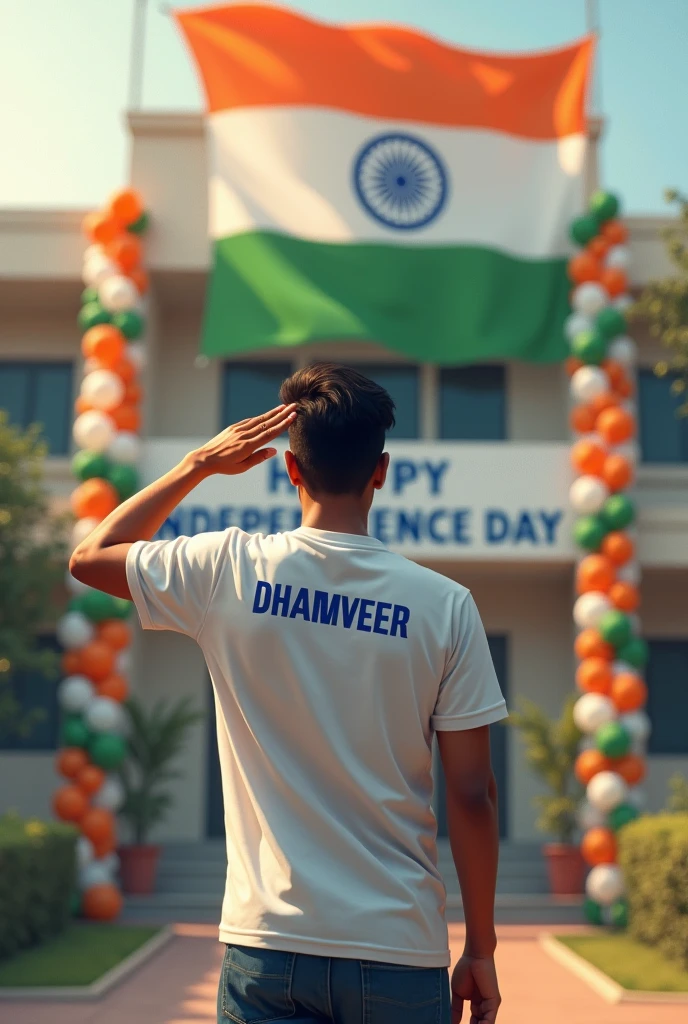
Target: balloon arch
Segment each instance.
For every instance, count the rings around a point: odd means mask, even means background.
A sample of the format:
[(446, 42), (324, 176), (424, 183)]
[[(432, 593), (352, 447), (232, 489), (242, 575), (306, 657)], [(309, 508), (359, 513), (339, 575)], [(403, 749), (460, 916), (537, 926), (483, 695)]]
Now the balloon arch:
[[(141, 239), (149, 221), (138, 194), (128, 188), (115, 194), (105, 210), (87, 215), (82, 228), (90, 244), (84, 253), (82, 306), (78, 317), (84, 366), (80, 393), (76, 401), (73, 434), (77, 449), (71, 468), (79, 482), (70, 499), (76, 520), (71, 540), (74, 547), (108, 514), (137, 490), (141, 391), (139, 377), (145, 361), (141, 339), (145, 328), (145, 295), (148, 284)], [(67, 584), (71, 597), (67, 612), (58, 623), (57, 634), (64, 651), (62, 665), (64, 676), (57, 693), (64, 721), (56, 768), (67, 782), (54, 794), (53, 809), (58, 818), (75, 823), (81, 834), (78, 840), (78, 891), (73, 909), (92, 919), (110, 919), (118, 916), (123, 902), (116, 882), (118, 867), (115, 815), (124, 802), (124, 790), (117, 769), (126, 755), (126, 719), (122, 704), (128, 693), (131, 633), (127, 620), (132, 602), (112, 597), (79, 583), (67, 573)]]
[(566, 366), (570, 377), (571, 425), (575, 438), (570, 454), (576, 476), (570, 491), (570, 502), (577, 515), (573, 534), (581, 553), (576, 572), (576, 597), (573, 614), (578, 631), (574, 650), (579, 661), (575, 681), (580, 695), (574, 707), (575, 722), (584, 735), (575, 769), (578, 779), (586, 788), (586, 797), (580, 811), (583, 857), (591, 869), (587, 878), (585, 912), (589, 921), (624, 926), (628, 915), (622, 873), (617, 862), (617, 831), (638, 815), (644, 799), (638, 787), (646, 773), (646, 744), (651, 727), (644, 709), (648, 692), (643, 676), (648, 654), (637, 613), (640, 603), (640, 569), (636, 554), (635, 507), (625, 492), (634, 482), (637, 458), (635, 389), (636, 344), (627, 335), (626, 311), (629, 306), (627, 228), (618, 218), (620, 204), (614, 195), (600, 191), (593, 196), (587, 213), (573, 221), (570, 235), (581, 249), (569, 262), (568, 271), (574, 287), (571, 299), (573, 311), (565, 326), (571, 349)]

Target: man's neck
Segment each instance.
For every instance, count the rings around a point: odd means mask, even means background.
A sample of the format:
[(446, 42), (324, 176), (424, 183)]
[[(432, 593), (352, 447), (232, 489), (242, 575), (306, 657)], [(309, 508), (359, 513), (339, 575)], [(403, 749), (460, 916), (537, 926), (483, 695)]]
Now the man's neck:
[(317, 501), (307, 496), (302, 496), (301, 500), (302, 508), (302, 526), (333, 532), (364, 536), (368, 535), (367, 523), (368, 515), (368, 509), (362, 505), (361, 500), (355, 496), (343, 495)]

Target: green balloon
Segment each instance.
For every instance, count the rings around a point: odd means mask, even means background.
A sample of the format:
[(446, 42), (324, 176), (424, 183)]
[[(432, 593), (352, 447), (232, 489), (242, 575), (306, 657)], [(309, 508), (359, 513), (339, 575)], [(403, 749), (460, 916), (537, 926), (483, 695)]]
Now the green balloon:
[(89, 620), (95, 623), (99, 623), (107, 619), (115, 617), (115, 602), (117, 599), (99, 590), (94, 589), (85, 593), (79, 597), (81, 604), (81, 611)]
[(150, 218), (147, 211), (143, 211), (137, 220), (128, 225), (126, 230), (131, 233), (136, 234), (142, 234), (148, 229)]
[(622, 530), (631, 524), (635, 517), (635, 508), (633, 503), (625, 494), (612, 494), (604, 503), (600, 512), (601, 519), (608, 530), (613, 531)]
[(610, 912), (611, 923), (614, 928), (621, 930), (626, 929), (628, 925), (628, 903), (624, 900), (620, 900), (611, 905)]
[(108, 459), (101, 453), (88, 450), (81, 450), (74, 455), (71, 466), (73, 474), (82, 481), (95, 477), (106, 478), (110, 464)]
[(623, 803), (619, 805), (609, 812), (607, 818), (608, 825), (612, 830), (617, 831), (634, 820), (639, 816), (639, 812), (637, 808), (630, 804)]
[(583, 905), (583, 909), (586, 920), (591, 924), (596, 925), (601, 925), (603, 921), (603, 913), (602, 906), (598, 903), (590, 898), (586, 898)]
[(640, 637), (634, 636), (629, 642), (623, 645), (617, 650), (617, 659), (636, 668), (641, 669), (646, 665), (649, 659), (649, 648), (647, 642)]
[(80, 715), (67, 715), (63, 721), (61, 733), (63, 746), (86, 748), (89, 744), (91, 733)]
[(611, 306), (600, 311), (596, 319), (595, 324), (598, 333), (608, 340), (625, 333), (627, 329), (627, 322), (625, 317), (621, 311)]
[(587, 214), (577, 218), (571, 223), (570, 230), (570, 235), (574, 242), (581, 246), (585, 245), (593, 239), (599, 232), (599, 222), (592, 214)]
[(124, 619), (128, 618), (131, 613), (133, 606), (133, 602), (122, 598), (113, 598), (111, 617), (115, 618)]
[(72, 893), (70, 900), (70, 912), (72, 916), (77, 917), (81, 915), (82, 909), (82, 894), (77, 890)]
[(591, 213), (598, 223), (602, 223), (615, 217), (619, 210), (619, 200), (614, 194), (601, 190), (597, 190), (591, 198), (589, 206)]
[(134, 310), (127, 310), (116, 313), (113, 318), (112, 322), (128, 340), (135, 340), (141, 336), (144, 330), (145, 322), (141, 314)]
[(81, 300), (82, 305), (98, 301), (98, 291), (96, 287), (89, 286), (82, 291)]
[(628, 616), (620, 611), (613, 609), (606, 612), (601, 618), (598, 625), (598, 630), (605, 642), (612, 644), (617, 649), (623, 648), (633, 637), (631, 622)]
[(620, 722), (610, 722), (600, 727), (595, 735), (596, 748), (607, 757), (614, 758), (619, 758), (628, 753), (631, 745), (631, 737), (627, 729)]
[(94, 326), (112, 322), (112, 318), (110, 313), (102, 307), (98, 301), (94, 301), (85, 304), (81, 309), (78, 315), (77, 320), (79, 328), (84, 332)]
[(595, 515), (586, 515), (577, 519), (574, 525), (573, 532), (573, 538), (576, 545), (589, 551), (594, 552), (599, 550), (605, 535), (607, 531), (599, 516)]
[(138, 489), (138, 475), (136, 469), (132, 466), (124, 464), (116, 464), (111, 466), (107, 473), (107, 478), (117, 491), (121, 501), (125, 500), (135, 493)]
[(116, 768), (126, 755), (126, 744), (122, 737), (113, 733), (102, 733), (94, 736), (89, 744), (88, 750), (92, 761), (98, 766), (106, 770), (110, 770)]
[(586, 364), (600, 365), (606, 357), (607, 344), (605, 339), (598, 331), (583, 331), (576, 335), (572, 340), (571, 347), (572, 354), (580, 359)]
[(79, 595), (70, 599), (68, 603), (67, 610), (70, 612), (77, 612), (81, 614), (85, 614), (83, 604), (83, 595)]

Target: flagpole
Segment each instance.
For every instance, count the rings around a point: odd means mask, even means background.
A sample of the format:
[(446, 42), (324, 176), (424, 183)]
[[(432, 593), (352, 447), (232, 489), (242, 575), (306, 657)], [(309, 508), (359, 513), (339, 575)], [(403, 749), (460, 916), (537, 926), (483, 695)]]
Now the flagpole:
[(144, 67), (148, 0), (134, 0), (134, 9), (133, 13), (127, 105), (129, 110), (141, 110), (143, 95)]

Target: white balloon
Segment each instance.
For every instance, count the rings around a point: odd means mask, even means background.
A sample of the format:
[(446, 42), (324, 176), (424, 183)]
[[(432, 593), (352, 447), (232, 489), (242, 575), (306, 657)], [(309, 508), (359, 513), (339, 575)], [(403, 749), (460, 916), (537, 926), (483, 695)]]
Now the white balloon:
[(627, 802), (632, 806), (639, 810), (643, 810), (647, 803), (647, 794), (645, 790), (639, 786), (629, 787)]
[(641, 710), (624, 714), (619, 717), (619, 723), (622, 724), (631, 736), (632, 740), (644, 743), (648, 740), (651, 732), (651, 722), (646, 712)]
[(147, 355), (144, 343), (140, 341), (128, 343), (126, 350), (126, 356), (133, 365), (138, 373), (144, 372), (147, 364)]
[(571, 378), (570, 385), (571, 397), (577, 402), (586, 403), (599, 395), (606, 393), (610, 387), (609, 380), (605, 371), (598, 367), (592, 366), (584, 366), (575, 371)]
[(93, 517), (85, 517), (76, 521), (72, 529), (71, 538), (72, 548), (76, 548), (99, 524), (99, 520)]
[(569, 501), (575, 511), (582, 514), (594, 513), (599, 511), (609, 496), (609, 487), (600, 479), (590, 475), (583, 475), (574, 481), (569, 492)]
[(108, 448), (114, 438), (116, 431), (114, 422), (106, 413), (100, 410), (88, 410), (77, 417), (73, 426), (73, 437), (78, 448), (101, 452)]
[(642, 622), (639, 615), (636, 613), (629, 613), (628, 616), (633, 634), (637, 636), (642, 635)]
[(585, 799), (579, 807), (577, 814), (577, 821), (580, 829), (584, 832), (597, 827), (606, 827), (607, 823), (606, 814), (591, 804)]
[(101, 304), (106, 309), (112, 312), (118, 312), (131, 309), (136, 306), (139, 296), (137, 289), (131, 280), (120, 273), (107, 277), (99, 284), (98, 293)]
[(77, 865), (79, 869), (83, 869), (95, 859), (95, 852), (92, 842), (85, 836), (82, 835), (78, 837), (76, 845)]
[(130, 648), (126, 648), (118, 653), (115, 660), (115, 668), (116, 674), (121, 675), (128, 679), (131, 672), (132, 666), (132, 656)]
[(78, 649), (91, 642), (95, 635), (94, 628), (87, 618), (79, 612), (68, 612), (57, 623), (56, 632), (57, 638), (62, 647), (68, 650)]
[(72, 675), (64, 679), (60, 684), (58, 690), (58, 700), (61, 707), (69, 713), (81, 713), (93, 699), (95, 691), (93, 685), (87, 677), (80, 675)]
[(571, 300), (572, 307), (578, 313), (590, 318), (594, 318), (601, 310), (607, 306), (609, 300), (609, 296), (603, 287), (599, 284), (595, 282), (586, 282), (577, 286), (574, 291)]
[(93, 243), (86, 248), (83, 254), (83, 261), (84, 265), (88, 263), (96, 257), (101, 258), (107, 258), (104, 247), (98, 243)]
[(641, 576), (641, 569), (639, 563), (635, 561), (631, 561), (617, 568), (617, 578), (621, 581), (631, 583), (636, 585), (640, 582)]
[(610, 343), (607, 352), (608, 358), (621, 363), (627, 366), (634, 365), (637, 361), (637, 344), (629, 337), (625, 336), (621, 336), (613, 339)]
[(84, 264), (82, 274), (82, 279), (87, 286), (100, 288), (101, 284), (112, 276), (116, 276), (120, 274), (120, 269), (118, 265), (106, 256), (95, 254)]
[(631, 674), (642, 678), (642, 676), (634, 666), (622, 661), (614, 661), (612, 664), (612, 669), (613, 675), (624, 674)]
[(105, 369), (98, 369), (89, 373), (83, 378), (81, 386), (81, 395), (96, 408), (107, 412), (117, 407), (123, 401), (126, 389), (121, 377), (112, 371)]
[(594, 733), (602, 726), (616, 720), (617, 716), (617, 710), (611, 699), (602, 694), (591, 692), (582, 695), (575, 703), (573, 715), (576, 726), (584, 733), (590, 734)]
[(111, 884), (114, 873), (110, 865), (106, 863), (102, 860), (95, 860), (86, 865), (79, 873), (78, 880), (79, 888), (83, 891), (97, 885)]
[(102, 367), (98, 360), (94, 357), (89, 357), (84, 360), (83, 367), (83, 372), (84, 376), (102, 368)]
[(612, 607), (610, 599), (603, 593), (596, 591), (590, 591), (579, 596), (574, 604), (573, 615), (575, 623), (581, 629), (597, 627), (601, 619)]
[(115, 812), (119, 810), (124, 803), (125, 793), (123, 785), (118, 775), (108, 774), (102, 785), (93, 798), (92, 802), (94, 806), (100, 807)]
[(112, 852), (99, 860), (111, 873), (114, 877), (118, 873), (120, 866), (120, 859), (116, 853)]
[(115, 462), (119, 464), (134, 464), (140, 459), (141, 443), (139, 438), (135, 433), (127, 431), (120, 431), (115, 434), (110, 443), (107, 450), (108, 456)]
[(629, 294), (625, 293), (613, 299), (612, 304), (615, 308), (624, 313), (632, 306), (634, 305), (634, 300)]
[(621, 897), (624, 892), (624, 883), (621, 869), (616, 864), (599, 864), (592, 868), (586, 880), (586, 893), (593, 900), (605, 906), (609, 906)]
[(79, 596), (92, 589), (86, 584), (79, 581), (66, 569), (65, 578), (65, 584), (67, 589), (72, 596)]
[(84, 716), (87, 724), (94, 732), (121, 732), (124, 726), (124, 714), (119, 703), (107, 697), (95, 697), (86, 707)]
[(628, 267), (630, 260), (630, 253), (628, 247), (621, 245), (617, 245), (610, 248), (606, 256), (605, 263), (607, 267), (611, 267), (623, 269)]
[(567, 318), (564, 325), (564, 331), (567, 338), (571, 341), (577, 334), (592, 330), (594, 325), (592, 319), (580, 313), (572, 313)]
[(602, 812), (607, 813), (626, 801), (628, 793), (628, 787), (625, 781), (618, 773), (611, 771), (603, 771), (596, 774), (587, 785), (586, 796), (589, 803)]

